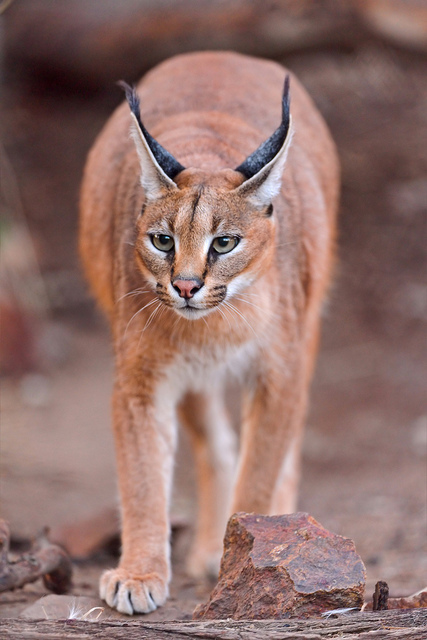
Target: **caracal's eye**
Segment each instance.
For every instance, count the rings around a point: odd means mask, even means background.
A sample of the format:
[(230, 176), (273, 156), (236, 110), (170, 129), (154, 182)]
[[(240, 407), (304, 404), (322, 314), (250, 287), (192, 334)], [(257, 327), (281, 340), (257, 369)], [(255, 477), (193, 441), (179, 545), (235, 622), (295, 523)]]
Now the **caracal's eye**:
[(168, 252), (173, 249), (174, 245), (174, 241), (173, 237), (168, 235), (162, 234), (155, 234), (151, 236), (151, 240), (153, 244), (157, 249), (161, 251)]
[(223, 254), (227, 253), (233, 250), (237, 245), (239, 241), (239, 238), (230, 236), (219, 237), (214, 239), (212, 245), (213, 250), (218, 253)]

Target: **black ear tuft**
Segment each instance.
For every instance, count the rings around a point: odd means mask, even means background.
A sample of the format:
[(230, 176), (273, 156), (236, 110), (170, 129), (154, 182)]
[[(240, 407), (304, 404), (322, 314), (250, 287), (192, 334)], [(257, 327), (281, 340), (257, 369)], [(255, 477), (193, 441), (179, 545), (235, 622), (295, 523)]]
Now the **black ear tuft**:
[(247, 157), (245, 161), (234, 170), (241, 172), (247, 180), (257, 173), (276, 156), (285, 141), (288, 133), (290, 121), (290, 98), (289, 93), (290, 77), (286, 74), (282, 99), (282, 121), (280, 125), (270, 137), (263, 143), (259, 146), (257, 150)]
[(177, 174), (185, 169), (156, 139), (152, 137), (143, 124), (140, 115), (140, 100), (135, 88), (120, 80), (118, 84), (125, 92), (129, 106), (137, 121), (140, 129), (150, 149), (159, 165), (169, 178), (173, 180)]

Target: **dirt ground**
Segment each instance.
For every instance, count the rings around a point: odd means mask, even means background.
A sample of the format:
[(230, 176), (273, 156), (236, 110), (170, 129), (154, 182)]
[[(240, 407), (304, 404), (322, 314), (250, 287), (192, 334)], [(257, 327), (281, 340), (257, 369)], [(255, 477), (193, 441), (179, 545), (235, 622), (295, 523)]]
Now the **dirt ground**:
[[(352, 538), (367, 567), (367, 596), (379, 579), (388, 581), (392, 595), (407, 595), (425, 587), (427, 571), (426, 539), (427, 421), (427, 70), (426, 57), (373, 41), (353, 50), (327, 49), (291, 54), (283, 61), (301, 78), (329, 123), (341, 154), (343, 185), (336, 277), (325, 310), (322, 346), (314, 380), (304, 448), (300, 509), (309, 512), (328, 529)], [(30, 229), (50, 303), (35, 339), (43, 355), (28, 373), (2, 377), (2, 516), (9, 521), (16, 541), (30, 538), (45, 524), (53, 528), (91, 516), (116, 505), (113, 447), (110, 431), (109, 400), (113, 369), (107, 329), (90, 302), (77, 266), (76, 241), (78, 187), (86, 151), (120, 96), (116, 91), (87, 92), (12, 73), (3, 93), (2, 134), (5, 154), (16, 178), (23, 211)], [(192, 528), (183, 526), (177, 534), (174, 556), (176, 570), (170, 603), (153, 618), (180, 619), (190, 616), (195, 603), (204, 599), (210, 587), (188, 581), (181, 567)], [(174, 519), (189, 524), (194, 514), (191, 457), (183, 440), (176, 473)], [(100, 570), (118, 561), (105, 550), (90, 560), (77, 562), (73, 594), (95, 596)], [(40, 582), (0, 597), (0, 617), (16, 616), (45, 592)]]

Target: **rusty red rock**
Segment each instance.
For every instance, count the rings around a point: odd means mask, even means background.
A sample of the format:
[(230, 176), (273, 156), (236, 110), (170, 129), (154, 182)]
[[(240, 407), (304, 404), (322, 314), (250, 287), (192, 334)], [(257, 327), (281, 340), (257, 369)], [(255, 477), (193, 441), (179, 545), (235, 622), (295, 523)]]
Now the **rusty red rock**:
[(264, 516), (253, 514), (239, 513), (232, 516), (228, 523), (224, 541), (224, 550), (218, 583), (213, 590), (207, 603), (197, 607), (193, 615), (194, 619), (260, 619), (318, 615), (327, 610), (348, 607), (361, 608), (363, 604), (366, 574), (364, 565), (357, 553), (353, 541), (328, 531), (308, 514), (301, 513), (279, 516)]

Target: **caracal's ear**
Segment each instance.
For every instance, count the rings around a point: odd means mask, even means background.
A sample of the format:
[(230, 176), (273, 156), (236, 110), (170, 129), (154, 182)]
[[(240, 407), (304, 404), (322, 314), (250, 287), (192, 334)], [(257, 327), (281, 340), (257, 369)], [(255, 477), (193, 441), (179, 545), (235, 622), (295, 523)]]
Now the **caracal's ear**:
[(141, 167), (141, 183), (148, 199), (154, 199), (165, 193), (165, 189), (170, 190), (175, 190), (179, 189), (173, 179), (176, 175), (185, 169), (159, 142), (152, 137), (146, 129), (141, 120), (140, 111), (140, 101), (135, 89), (124, 82), (118, 83), (125, 91), (127, 100), (130, 106), (132, 119), (131, 132), (139, 158)]
[(263, 143), (240, 165), (235, 169), (244, 175), (246, 179), (235, 191), (249, 199), (255, 206), (260, 207), (268, 206), (280, 190), (283, 170), (292, 136), (292, 120), (290, 114), (289, 81), (289, 74), (285, 78), (282, 102), (282, 122), (273, 134)]

